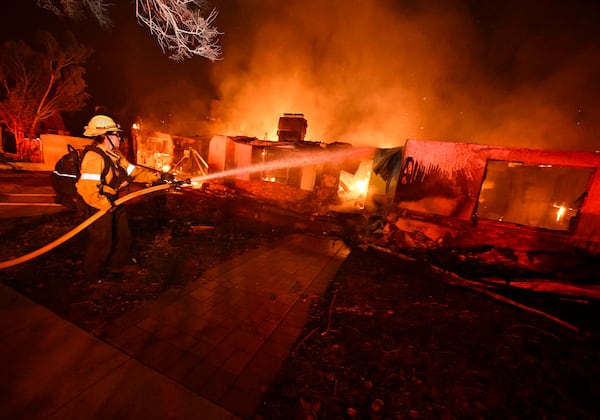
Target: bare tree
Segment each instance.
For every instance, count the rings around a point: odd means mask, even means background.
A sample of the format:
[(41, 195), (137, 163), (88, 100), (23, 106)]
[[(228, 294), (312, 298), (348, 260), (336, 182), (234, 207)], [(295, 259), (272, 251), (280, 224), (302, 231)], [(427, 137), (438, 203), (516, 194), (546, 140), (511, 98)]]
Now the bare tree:
[[(146, 26), (157, 39), (162, 51), (175, 61), (182, 61), (197, 55), (213, 61), (220, 59), (220, 48), (218, 44), (218, 36), (220, 32), (212, 25), (218, 13), (215, 9), (209, 10), (205, 0), (135, 0), (135, 7), (136, 17), (140, 23)], [(109, 15), (109, 9), (110, 3), (105, 0), (36, 0), (39, 6), (49, 10), (58, 15), (65, 15), (76, 19), (87, 13), (91, 14), (103, 28), (110, 28), (111, 22)]]
[(6, 41), (0, 48), (0, 122), (4, 123), (9, 131), (15, 135), (18, 152), (25, 137), (35, 137), (41, 123), (56, 114), (66, 111), (76, 111), (82, 108), (89, 96), (85, 91), (87, 86), (83, 77), (85, 70), (84, 65), (91, 51), (80, 45), (70, 33), (67, 38), (66, 46), (63, 50), (56, 39), (48, 32), (41, 32), (38, 36), (38, 43), (35, 48), (22, 41)]
[(67, 16), (73, 19), (80, 19), (89, 12), (103, 28), (108, 29), (110, 28), (112, 24), (109, 15), (109, 9), (110, 3), (104, 0), (35, 0), (38, 6), (48, 10), (57, 15), (62, 16)]

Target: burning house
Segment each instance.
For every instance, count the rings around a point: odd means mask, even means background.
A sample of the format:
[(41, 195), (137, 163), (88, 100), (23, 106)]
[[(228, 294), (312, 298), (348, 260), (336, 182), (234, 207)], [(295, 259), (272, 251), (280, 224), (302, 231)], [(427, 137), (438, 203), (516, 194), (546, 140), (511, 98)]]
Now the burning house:
[(498, 253), (507, 249), (517, 265), (551, 270), (569, 262), (563, 258), (556, 258), (557, 255), (589, 256), (600, 253), (600, 154), (595, 152), (555, 151), (446, 142), (408, 140), (404, 148), (394, 196), (394, 213), (388, 234), (384, 240), (390, 246), (417, 246), (434, 248), (471, 250), (484, 249)]
[[(280, 200), (284, 199), (290, 203), (309, 199), (314, 196), (322, 204), (334, 204), (337, 199), (341, 169), (342, 165), (328, 162), (326, 158), (329, 152), (333, 153), (338, 150), (351, 147), (343, 144), (324, 145), (320, 143), (287, 141), (279, 142), (260, 140), (256, 138), (239, 136), (235, 137), (219, 135), (212, 137), (208, 155), (209, 173), (225, 172), (224, 183), (229, 186), (251, 190), (261, 196), (265, 196)], [(315, 155), (322, 158), (315, 159)]]
[(138, 164), (158, 170), (170, 170), (174, 161), (174, 144), (172, 136), (166, 133), (157, 132), (153, 132), (149, 134), (143, 135), (134, 132), (133, 143), (135, 159)]
[(312, 200), (317, 202), (320, 208), (338, 203), (338, 191), (340, 187), (340, 174), (345, 169), (356, 171), (357, 161), (352, 159), (339, 159), (338, 152), (351, 149), (351, 145), (344, 143), (324, 143), (305, 140), (307, 122), (302, 114), (285, 114), (278, 120), (278, 141), (260, 140), (254, 137), (217, 135), (211, 139), (208, 154), (209, 173), (225, 172), (231, 174), (223, 179), (226, 184), (250, 190), (258, 195), (292, 203), (305, 203)]
[[(302, 130), (305, 126), (297, 115), (285, 114), (279, 128), (280, 140), (274, 142), (245, 137), (214, 136), (211, 141), (209, 155), (210, 172), (229, 171), (239, 168), (261, 167), (257, 172), (245, 171), (233, 172), (229, 182), (253, 190), (259, 195), (289, 202), (305, 202), (312, 196), (332, 212), (363, 212), (385, 216), (390, 223), (380, 242), (384, 246), (393, 248), (412, 247), (454, 250), (492, 249), (496, 252), (509, 251), (517, 265), (549, 267), (548, 260), (559, 254), (594, 255), (600, 251), (600, 154), (591, 152), (541, 150), (435, 141), (408, 140), (403, 147), (388, 149), (373, 149), (371, 154), (357, 160), (294, 166), (260, 167), (260, 163), (279, 162), (304, 150), (334, 150), (338, 147), (352, 147), (346, 144), (325, 144), (303, 140)], [(292, 135), (287, 127), (294, 127), (296, 132)]]
[(205, 152), (202, 139), (196, 139), (170, 135), (170, 134), (157, 131), (147, 130), (141, 130), (139, 124), (135, 124), (132, 130), (132, 144), (131, 156), (135, 158), (136, 163), (144, 166), (163, 171), (173, 171), (183, 178), (191, 176), (204, 175), (208, 172), (208, 164), (202, 156)]

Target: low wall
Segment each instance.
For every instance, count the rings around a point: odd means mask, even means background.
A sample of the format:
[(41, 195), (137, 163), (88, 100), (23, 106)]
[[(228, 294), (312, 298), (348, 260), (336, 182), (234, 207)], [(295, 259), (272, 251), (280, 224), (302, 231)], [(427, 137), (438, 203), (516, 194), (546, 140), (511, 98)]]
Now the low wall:
[(54, 170), (55, 164), (62, 156), (68, 152), (68, 144), (76, 148), (82, 149), (86, 146), (91, 144), (92, 140), (88, 138), (49, 134), (43, 134), (40, 136), (42, 147), (42, 162), (30, 162), (14, 161), (8, 162), (9, 166), (18, 170), (29, 171), (50, 171)]

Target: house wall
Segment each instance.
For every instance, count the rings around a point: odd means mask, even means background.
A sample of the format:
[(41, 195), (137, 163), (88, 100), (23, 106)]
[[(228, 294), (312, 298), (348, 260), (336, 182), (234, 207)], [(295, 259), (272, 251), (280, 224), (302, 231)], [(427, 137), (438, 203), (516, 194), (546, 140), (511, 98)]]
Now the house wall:
[[(247, 168), (252, 166), (252, 146), (244, 144), (239, 143), (235, 143), (235, 164), (236, 168)], [(237, 179), (246, 180), (250, 180), (250, 172), (240, 172), (236, 177)]]
[(310, 165), (312, 166), (303, 167), (301, 172), (301, 176), (300, 189), (303, 191), (312, 191), (314, 187), (316, 181), (316, 177), (319, 169), (317, 165)]
[(225, 169), (227, 141), (231, 140), (226, 136), (218, 135), (212, 137), (209, 144), (208, 160), (209, 170), (210, 173), (220, 172)]
[[(245, 168), (252, 165), (252, 146), (237, 142), (227, 136), (217, 135), (211, 138), (209, 146), (208, 159), (209, 173), (215, 173), (234, 170), (240, 168)], [(248, 180), (251, 175), (247, 172), (240, 172), (229, 179), (237, 179)]]
[(51, 165), (51, 169), (54, 169), (55, 164), (64, 154), (68, 152), (68, 146), (69, 144), (74, 147), (79, 149), (91, 144), (93, 139), (87, 138), (51, 134), (43, 134), (40, 136), (42, 143), (44, 163)]
[(12, 162), (16, 169), (36, 171), (53, 171), (56, 163), (62, 156), (68, 152), (68, 146), (69, 144), (76, 148), (83, 148), (91, 143), (92, 139), (86, 138), (53, 134), (43, 134), (40, 136), (41, 142), (41, 149), (42, 157), (41, 162), (32, 163), (30, 162)]
[[(517, 162), (527, 165), (549, 165), (578, 168), (590, 168), (594, 170), (587, 189), (587, 196), (581, 209), (578, 220), (567, 236), (559, 234), (559, 238), (567, 239), (570, 244), (585, 248), (596, 247), (600, 240), (600, 154), (592, 152), (535, 150), (522, 148), (515, 148), (444, 142), (408, 140), (405, 147), (402, 170), (400, 176), (396, 197), (397, 206), (403, 209), (443, 216), (449, 216), (470, 222), (476, 208), (478, 195), (485, 175), (486, 161), (491, 160)], [(500, 230), (503, 224), (498, 223)]]

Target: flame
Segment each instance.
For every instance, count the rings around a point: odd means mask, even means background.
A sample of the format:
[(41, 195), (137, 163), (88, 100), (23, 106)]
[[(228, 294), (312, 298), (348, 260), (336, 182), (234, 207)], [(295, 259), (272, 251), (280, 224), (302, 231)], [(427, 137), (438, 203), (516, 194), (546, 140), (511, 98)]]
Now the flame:
[(575, 209), (568, 207), (566, 207), (564, 201), (561, 205), (557, 205), (555, 202), (552, 206), (557, 209), (555, 221), (559, 223), (564, 216), (567, 211), (572, 211)]
[(566, 211), (566, 208), (563, 206), (558, 206), (557, 214), (556, 217), (556, 221), (559, 222), (564, 215)]
[(340, 177), (341, 184), (345, 187), (343, 191), (339, 191), (342, 193), (349, 199), (364, 199), (368, 192), (371, 175), (372, 160), (363, 160), (354, 175), (344, 171), (341, 172)]
[(365, 195), (367, 192), (369, 180), (369, 178), (362, 178), (364, 179), (359, 179), (355, 181), (353, 185), (349, 186), (349, 190), (354, 192), (358, 195)]

